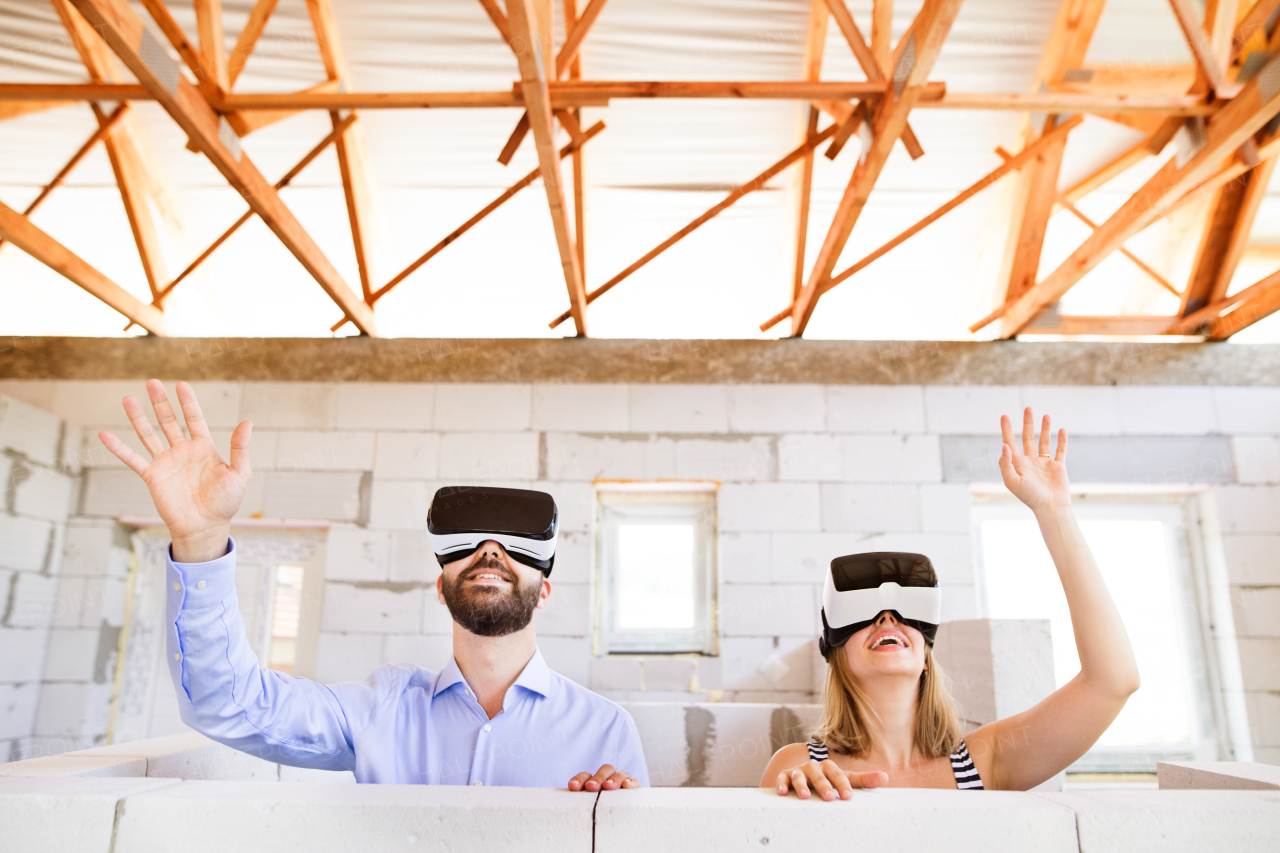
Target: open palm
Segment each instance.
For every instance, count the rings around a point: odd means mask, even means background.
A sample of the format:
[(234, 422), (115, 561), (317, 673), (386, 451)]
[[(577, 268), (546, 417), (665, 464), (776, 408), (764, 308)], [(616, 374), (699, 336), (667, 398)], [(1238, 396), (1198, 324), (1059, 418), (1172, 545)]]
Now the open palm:
[(247, 420), (239, 424), (231, 437), (230, 464), (224, 463), (213, 442), (193, 390), (186, 382), (179, 382), (176, 388), (190, 438), (186, 437), (160, 382), (153, 379), (147, 383), (148, 394), (161, 429), (169, 445), (167, 449), (154, 431), (141, 405), (130, 395), (123, 399), (125, 411), (143, 445), (152, 458), (150, 464), (109, 431), (99, 432), (99, 437), (109, 450), (144, 479), (155, 505), (177, 548), (180, 542), (216, 539), (224, 534), (244, 498), (251, 475), (248, 453), (251, 425)]
[(1001, 416), (1001, 428), (1003, 443), (999, 465), (1006, 487), (1023, 502), (1034, 511), (1050, 507), (1070, 505), (1070, 488), (1065, 466), (1067, 435), (1065, 429), (1059, 430), (1056, 453), (1050, 454), (1051, 432), (1051, 419), (1049, 415), (1044, 416), (1038, 443), (1036, 439), (1033, 410), (1029, 407), (1024, 410), (1021, 450), (1015, 442), (1011, 419), (1007, 416)]

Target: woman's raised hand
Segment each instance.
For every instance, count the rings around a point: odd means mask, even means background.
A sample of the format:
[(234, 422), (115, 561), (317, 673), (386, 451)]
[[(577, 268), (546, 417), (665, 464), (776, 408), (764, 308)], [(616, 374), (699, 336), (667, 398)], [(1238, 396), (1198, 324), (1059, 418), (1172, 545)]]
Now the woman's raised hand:
[(105, 447), (144, 479), (155, 505), (173, 540), (173, 556), (177, 562), (204, 562), (225, 555), (231, 520), (243, 501), (252, 474), (249, 459), (251, 422), (241, 422), (230, 437), (230, 465), (223, 462), (212, 440), (193, 390), (186, 382), (178, 382), (176, 388), (190, 438), (186, 437), (160, 381), (153, 379), (147, 382), (147, 391), (161, 429), (169, 445), (167, 449), (155, 433), (141, 405), (132, 395), (123, 398), (124, 410), (151, 459), (149, 463), (108, 430), (98, 434)]
[(785, 797), (793, 788), (800, 799), (811, 798), (810, 786), (822, 800), (850, 799), (854, 788), (872, 788), (883, 787), (888, 784), (888, 774), (879, 771), (861, 772), (845, 771), (839, 768), (834, 761), (829, 760), (820, 762), (811, 760), (799, 766), (780, 772), (777, 779), (777, 794)]
[(1067, 440), (1066, 429), (1059, 429), (1056, 453), (1050, 454), (1051, 432), (1051, 419), (1049, 415), (1044, 416), (1038, 441), (1035, 432), (1033, 410), (1029, 407), (1024, 410), (1021, 451), (1015, 442), (1011, 421), (1008, 416), (1001, 416), (1002, 447), (999, 465), (1006, 487), (1023, 502), (1034, 511), (1052, 507), (1070, 505), (1070, 492), (1065, 463)]

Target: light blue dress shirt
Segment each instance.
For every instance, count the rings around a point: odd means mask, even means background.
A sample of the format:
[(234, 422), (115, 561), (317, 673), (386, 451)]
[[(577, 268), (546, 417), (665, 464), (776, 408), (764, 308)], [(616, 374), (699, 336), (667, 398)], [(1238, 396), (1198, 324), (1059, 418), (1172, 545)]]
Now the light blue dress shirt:
[(631, 716), (616, 704), (549, 670), (538, 650), (504, 696), (503, 710), (490, 720), (452, 658), (440, 673), (407, 664), (381, 665), (366, 681), (325, 685), (262, 668), (246, 640), (234, 586), (235, 544), (231, 539), (226, 556), (199, 564), (167, 563), (167, 659), (184, 723), (221, 743), (284, 765), (331, 770), (351, 770), (361, 783), (484, 785), (563, 788), (575, 774), (610, 764), (648, 785), (647, 769), (638, 733)]

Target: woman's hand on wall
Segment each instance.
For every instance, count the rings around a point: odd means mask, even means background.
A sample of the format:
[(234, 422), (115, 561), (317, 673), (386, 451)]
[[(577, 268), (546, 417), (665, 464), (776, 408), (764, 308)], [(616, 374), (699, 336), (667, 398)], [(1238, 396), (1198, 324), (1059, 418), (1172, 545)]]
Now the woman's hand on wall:
[(131, 395), (123, 399), (124, 410), (151, 459), (149, 463), (108, 430), (98, 434), (105, 447), (144, 479), (158, 512), (168, 528), (173, 542), (173, 559), (179, 562), (205, 562), (225, 555), (232, 519), (243, 501), (252, 474), (249, 459), (250, 421), (241, 422), (230, 437), (230, 465), (224, 463), (214, 444), (192, 388), (185, 382), (177, 383), (176, 390), (190, 438), (186, 436), (160, 382), (154, 379), (147, 381), (148, 395), (169, 448), (157, 436), (139, 402)]
[(1059, 430), (1056, 453), (1050, 454), (1051, 435), (1051, 419), (1049, 415), (1044, 416), (1038, 443), (1035, 432), (1033, 410), (1029, 407), (1024, 410), (1021, 453), (1015, 442), (1011, 421), (1008, 416), (1001, 416), (1002, 447), (999, 465), (1006, 488), (1035, 512), (1070, 505), (1070, 489), (1065, 465), (1067, 434), (1065, 429)]
[(829, 760), (820, 762), (811, 760), (799, 766), (778, 773), (776, 788), (779, 796), (785, 796), (793, 789), (801, 800), (811, 798), (810, 788), (823, 800), (851, 799), (855, 788), (872, 788), (883, 787), (888, 784), (888, 774), (879, 771), (863, 772), (844, 771), (833, 761)]

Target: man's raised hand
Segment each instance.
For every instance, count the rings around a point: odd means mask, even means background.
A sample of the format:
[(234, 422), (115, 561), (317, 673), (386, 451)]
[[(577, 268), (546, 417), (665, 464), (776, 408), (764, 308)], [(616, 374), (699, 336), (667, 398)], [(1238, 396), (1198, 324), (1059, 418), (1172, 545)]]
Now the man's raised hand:
[(224, 463), (215, 447), (193, 390), (185, 381), (177, 383), (176, 390), (190, 438), (186, 437), (160, 381), (153, 379), (147, 382), (147, 391), (168, 449), (155, 433), (140, 403), (131, 395), (123, 399), (124, 410), (151, 459), (149, 463), (108, 430), (98, 434), (105, 447), (144, 479), (158, 512), (168, 528), (173, 542), (173, 559), (178, 562), (205, 562), (225, 555), (232, 519), (242, 502), (252, 475), (249, 459), (250, 421), (242, 421), (231, 436), (230, 465)]

